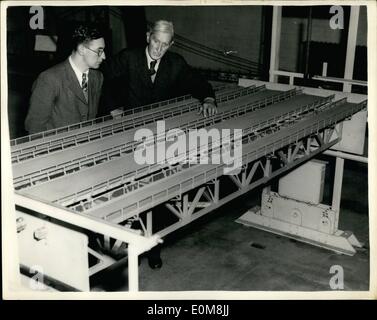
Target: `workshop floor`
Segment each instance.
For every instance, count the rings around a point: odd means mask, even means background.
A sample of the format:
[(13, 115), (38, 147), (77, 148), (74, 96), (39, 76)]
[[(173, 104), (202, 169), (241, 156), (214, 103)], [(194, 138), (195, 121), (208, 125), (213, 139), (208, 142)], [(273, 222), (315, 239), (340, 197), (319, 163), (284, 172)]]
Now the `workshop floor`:
[[(248, 209), (259, 204), (260, 190), (256, 190), (224, 206), (220, 209), (202, 218), (183, 229), (177, 231), (166, 238), (162, 251), (163, 267), (158, 270), (150, 270), (146, 257), (142, 256), (139, 272), (139, 281), (140, 291), (188, 291), (197, 290), (254, 291), (317, 291), (330, 290), (329, 282), (331, 277), (330, 268), (335, 264), (344, 268), (344, 290), (369, 290), (369, 240), (368, 217), (368, 186), (367, 165), (346, 160), (344, 176), (339, 229), (353, 231), (357, 238), (365, 244), (353, 257), (342, 255), (280, 236), (244, 226), (234, 221)], [(103, 272), (99, 282), (92, 287), (94, 291), (128, 291), (127, 265)]]

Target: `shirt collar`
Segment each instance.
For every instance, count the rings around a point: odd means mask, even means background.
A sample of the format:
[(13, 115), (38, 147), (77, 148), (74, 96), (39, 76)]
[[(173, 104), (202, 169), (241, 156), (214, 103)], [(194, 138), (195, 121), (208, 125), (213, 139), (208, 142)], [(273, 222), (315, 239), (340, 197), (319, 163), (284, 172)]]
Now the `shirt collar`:
[(148, 49), (148, 45), (145, 50), (145, 52), (147, 59), (148, 69), (150, 66), (151, 61), (157, 61), (156, 66), (155, 64), (155, 68), (156, 72), (160, 63), (161, 59), (155, 60), (152, 59), (149, 54)]
[[(70, 55), (69, 57), (69, 61), (72, 68), (75, 73), (78, 80), (80, 84), (81, 87), (82, 79), (83, 71), (82, 73), (74, 63)], [(84, 72), (86, 75), (88, 80), (89, 68), (88, 70)]]

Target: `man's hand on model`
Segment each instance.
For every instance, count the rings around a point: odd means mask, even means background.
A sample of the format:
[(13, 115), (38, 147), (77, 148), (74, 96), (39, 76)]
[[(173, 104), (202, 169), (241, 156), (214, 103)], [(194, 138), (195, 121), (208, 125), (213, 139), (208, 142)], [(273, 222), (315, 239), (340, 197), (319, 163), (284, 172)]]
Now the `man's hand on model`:
[(199, 110), (198, 114), (202, 112), (204, 117), (215, 115), (217, 113), (217, 109), (215, 101), (215, 99), (211, 97), (206, 97), (208, 98), (205, 98)]
[(114, 120), (115, 119), (119, 119), (121, 118), (124, 111), (123, 109), (119, 108), (118, 109), (112, 110), (111, 113), (110, 113)]

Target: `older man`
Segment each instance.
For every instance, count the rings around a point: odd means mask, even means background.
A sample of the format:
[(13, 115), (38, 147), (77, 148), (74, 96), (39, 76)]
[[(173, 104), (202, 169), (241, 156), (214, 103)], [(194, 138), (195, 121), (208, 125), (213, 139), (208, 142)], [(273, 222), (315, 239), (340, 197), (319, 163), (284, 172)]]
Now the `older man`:
[[(104, 65), (105, 79), (112, 79), (118, 77), (123, 77), (123, 81), (120, 85), (121, 91), (110, 92), (110, 96), (115, 98), (113, 105), (117, 103), (126, 108), (133, 108), (191, 93), (194, 97), (199, 99), (202, 104), (201, 110), (204, 116), (215, 114), (217, 112), (214, 93), (210, 84), (193, 71), (186, 62), (183, 57), (168, 50), (174, 44), (174, 28), (171, 22), (163, 20), (159, 20), (154, 23), (146, 35), (147, 45), (145, 48), (125, 49)], [(123, 97), (120, 99), (116, 99), (118, 97)]]
[(95, 118), (97, 114), (103, 81), (103, 76), (101, 72), (97, 70), (102, 62), (105, 58), (105, 44), (103, 36), (96, 27), (82, 25), (75, 29), (72, 38), (74, 44), (72, 54), (63, 62), (41, 73), (33, 85), (28, 114), (25, 121), (25, 128), (31, 134), (80, 122)]
[[(123, 78), (116, 86), (110, 86), (110, 92), (106, 90), (107, 104), (111, 104), (115, 107), (120, 106), (124, 108), (133, 108), (184, 95), (190, 94), (201, 101), (200, 111), (204, 117), (214, 115), (217, 111), (214, 92), (210, 84), (193, 71), (182, 56), (168, 50), (174, 44), (174, 27), (170, 21), (160, 20), (154, 23), (146, 34), (147, 46), (143, 48), (125, 49), (104, 64), (105, 81)], [(151, 268), (161, 268), (162, 262), (160, 255), (160, 245), (148, 252), (148, 261)], [(162, 227), (166, 225), (167, 219), (162, 209), (154, 208), (158, 212), (157, 217), (154, 221), (154, 227)], [(113, 115), (122, 110), (113, 108)]]

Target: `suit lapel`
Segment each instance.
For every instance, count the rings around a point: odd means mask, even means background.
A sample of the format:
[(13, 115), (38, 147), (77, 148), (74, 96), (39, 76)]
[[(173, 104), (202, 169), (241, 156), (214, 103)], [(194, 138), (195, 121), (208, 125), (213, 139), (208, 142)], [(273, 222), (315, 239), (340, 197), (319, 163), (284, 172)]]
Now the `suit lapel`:
[(154, 85), (155, 90), (159, 90), (160, 87), (164, 84), (168, 83), (170, 71), (169, 68), (169, 64), (167, 60), (169, 58), (165, 56), (168, 54), (165, 54), (162, 58), (159, 65), (157, 73), (155, 78)]
[(76, 95), (78, 99), (80, 99), (83, 103), (87, 104), (86, 100), (81, 87), (79, 83), (75, 73), (70, 64), (68, 58), (65, 65), (66, 75), (66, 76), (69, 89)]
[(140, 74), (141, 77), (143, 82), (145, 83), (145, 85), (151, 89), (153, 88), (153, 84), (149, 75), (149, 68), (145, 51), (145, 49), (140, 51), (138, 62), (138, 68), (137, 70), (141, 71)]

